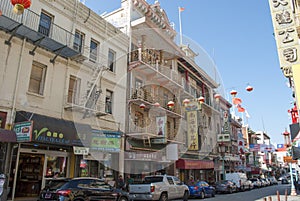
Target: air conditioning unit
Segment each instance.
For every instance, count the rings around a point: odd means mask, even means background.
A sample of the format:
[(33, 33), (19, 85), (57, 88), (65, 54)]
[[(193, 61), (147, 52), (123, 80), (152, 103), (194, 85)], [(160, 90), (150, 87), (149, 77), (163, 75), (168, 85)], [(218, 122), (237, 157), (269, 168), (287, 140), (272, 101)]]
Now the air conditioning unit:
[(87, 58), (87, 57), (82, 54), (79, 54), (71, 58), (73, 60), (77, 62), (83, 62), (88, 59)]
[(217, 137), (217, 142), (230, 142), (231, 141), (230, 136), (230, 134), (218, 134)]

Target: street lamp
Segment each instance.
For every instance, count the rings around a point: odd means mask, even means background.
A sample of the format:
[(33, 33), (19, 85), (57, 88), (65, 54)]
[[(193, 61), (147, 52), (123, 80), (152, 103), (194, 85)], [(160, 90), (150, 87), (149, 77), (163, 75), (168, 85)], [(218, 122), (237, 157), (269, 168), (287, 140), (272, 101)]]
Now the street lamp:
[(289, 154), (291, 157), (292, 158), (288, 161), (286, 162), (289, 162), (290, 169), (291, 185), (291, 196), (295, 196), (297, 195), (295, 187), (293, 178), (292, 165), (293, 160), (292, 151), (292, 146), (290, 140), (290, 134), (286, 129), (284, 133), (283, 132), (285, 144), (287, 151), (290, 150), (290, 154)]
[(219, 145), (219, 153), (221, 154), (222, 160), (222, 168), (223, 180), (226, 180), (225, 169), (225, 158), (226, 146), (222, 141)]

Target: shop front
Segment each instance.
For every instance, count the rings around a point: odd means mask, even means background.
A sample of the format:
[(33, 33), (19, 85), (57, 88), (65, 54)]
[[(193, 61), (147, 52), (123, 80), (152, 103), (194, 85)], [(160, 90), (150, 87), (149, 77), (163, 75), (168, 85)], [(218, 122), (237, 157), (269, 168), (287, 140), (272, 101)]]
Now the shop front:
[(159, 174), (169, 174), (173, 175), (174, 173), (174, 167), (172, 162), (165, 159), (164, 154), (163, 154), (159, 151), (155, 152), (151, 152), (141, 151), (139, 152), (125, 152), (125, 172), (126, 174), (130, 174), (131, 178), (133, 178), (135, 182), (139, 182), (142, 181), (145, 176)]
[(118, 131), (102, 130), (92, 129), (92, 134), (90, 138), (90, 141), (87, 154), (79, 154), (79, 165), (80, 169), (79, 176), (89, 176), (93, 177), (104, 178), (108, 181), (116, 180), (120, 171), (120, 165), (119, 167), (120, 158), (119, 154), (121, 149), (121, 141), (122, 133)]
[(13, 199), (16, 197), (36, 197), (42, 188), (45, 186), (47, 179), (52, 178), (56, 172), (61, 177), (71, 177), (78, 176), (79, 172), (79, 166), (76, 167), (77, 156), (74, 153), (74, 146), (83, 147), (88, 144), (91, 128), (89, 125), (80, 124), (76, 124), (73, 122), (37, 114), (33, 114), (25, 111), (18, 111), (16, 114), (14, 129), (19, 147), (13, 151), (10, 179), (9, 185), (12, 190), (9, 196)]
[(215, 179), (214, 172), (214, 162), (209, 160), (200, 160), (184, 159), (180, 159), (176, 161), (176, 169), (179, 169), (179, 175), (180, 179), (186, 183), (187, 183), (191, 175), (192, 176), (193, 176), (195, 180), (201, 180), (206, 181), (210, 183), (214, 182), (214, 177)]

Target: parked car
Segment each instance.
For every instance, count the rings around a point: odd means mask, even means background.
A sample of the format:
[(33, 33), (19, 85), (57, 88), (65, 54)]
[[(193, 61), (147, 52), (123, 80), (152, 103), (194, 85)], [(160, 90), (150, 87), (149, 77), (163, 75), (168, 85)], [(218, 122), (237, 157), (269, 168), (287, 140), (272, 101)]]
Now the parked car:
[(282, 184), (289, 184), (289, 182), (288, 178), (282, 178), (281, 181)]
[(237, 172), (233, 173), (226, 173), (226, 180), (229, 180), (233, 182), (237, 185), (239, 191), (251, 190), (253, 187), (252, 182), (249, 180), (248, 179), (245, 173)]
[(46, 186), (40, 193), (38, 201), (79, 201), (104, 200), (125, 201), (129, 201), (128, 193), (110, 186), (105, 180), (96, 178), (88, 177), (82, 177), (78, 178), (68, 179), (63, 178), (51, 179)]
[(268, 178), (272, 186), (273, 185), (278, 185), (278, 182), (274, 176), (272, 176)]
[(227, 180), (223, 180), (216, 182), (215, 186), (216, 192), (217, 193), (232, 193), (237, 191), (237, 186), (234, 182)]
[(146, 176), (143, 181), (142, 183), (138, 183), (130, 184), (129, 187), (129, 196), (130, 200), (161, 200), (166, 201), (164, 200), (180, 199), (186, 201), (188, 200), (189, 194), (189, 189), (187, 185), (180, 181), (177, 177), (169, 175), (156, 175), (154, 176)]
[(268, 184), (266, 180), (262, 178), (260, 178), (261, 184), (262, 182), (262, 187), (266, 187)]
[(253, 187), (256, 188), (261, 188), (262, 186), (262, 185), (261, 181), (257, 178), (252, 178), (249, 180), (253, 183)]
[(190, 197), (204, 199), (202, 198), (209, 197), (215, 197), (216, 192), (215, 187), (214, 187), (210, 185), (205, 181), (199, 181), (195, 183), (197, 184), (187, 186), (188, 187), (190, 192)]

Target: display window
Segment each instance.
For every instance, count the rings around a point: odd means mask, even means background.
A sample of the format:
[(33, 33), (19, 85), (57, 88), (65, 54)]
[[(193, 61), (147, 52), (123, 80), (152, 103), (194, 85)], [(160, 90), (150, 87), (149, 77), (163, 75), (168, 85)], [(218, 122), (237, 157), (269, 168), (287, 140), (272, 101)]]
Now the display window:
[(66, 177), (67, 165), (67, 157), (59, 156), (47, 156), (47, 166), (46, 173), (45, 177), (47, 178), (54, 177), (54, 175), (57, 175), (59, 177)]

